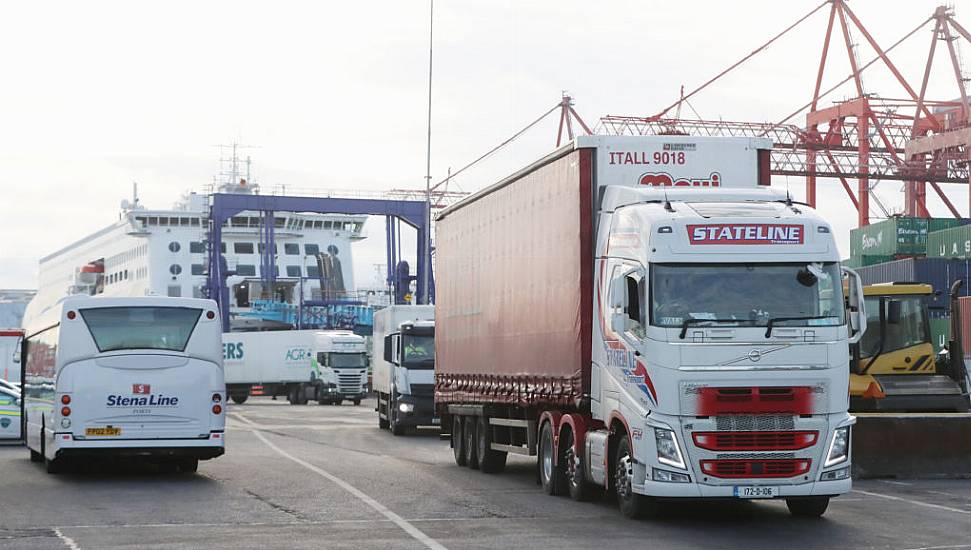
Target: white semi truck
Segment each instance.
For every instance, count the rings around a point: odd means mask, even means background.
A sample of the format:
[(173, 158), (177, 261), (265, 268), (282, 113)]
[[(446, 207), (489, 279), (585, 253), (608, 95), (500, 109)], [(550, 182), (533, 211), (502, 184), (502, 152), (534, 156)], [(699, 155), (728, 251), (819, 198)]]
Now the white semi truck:
[(336, 375), (338, 394), (337, 405), (344, 400), (352, 401), (357, 406), (368, 393), (368, 382), (367, 373), (369, 362), (367, 346), (365, 338), (348, 331), (322, 331), (315, 334), (314, 358), (321, 368), (332, 370)]
[[(820, 516), (831, 498), (850, 491), (852, 416), (848, 414), (849, 344), (858, 341), (866, 327), (860, 277), (841, 267), (831, 225), (810, 208), (769, 187), (769, 139), (670, 136), (581, 137), (513, 175), (440, 212), (436, 228), (436, 404), (458, 464), (494, 473), (504, 468), (507, 452), (538, 456), (540, 480), (545, 491), (581, 500), (606, 490), (615, 495), (625, 516), (655, 513), (667, 500), (695, 498), (784, 498), (793, 515)], [(844, 303), (843, 278), (850, 289)]]
[(223, 334), (223, 352), (227, 393), (235, 403), (240, 404), (247, 400), (253, 387), (260, 386), (264, 395), (285, 396), (292, 405), (302, 405), (313, 399), (320, 404), (339, 403), (341, 399), (336, 374), (330, 369), (314, 364), (314, 353), (318, 332), (311, 330), (296, 331), (234, 332)]
[(434, 305), (394, 305), (375, 312), (374, 316), (372, 385), (377, 397), (378, 424), (381, 429), (390, 429), (393, 434), (401, 435), (410, 427), (437, 425), (439, 421), (434, 409)]

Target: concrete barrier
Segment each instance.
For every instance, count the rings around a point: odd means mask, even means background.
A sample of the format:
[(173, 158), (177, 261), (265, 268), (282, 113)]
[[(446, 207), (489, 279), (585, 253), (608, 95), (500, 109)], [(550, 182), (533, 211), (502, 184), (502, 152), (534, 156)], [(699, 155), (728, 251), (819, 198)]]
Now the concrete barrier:
[(906, 414), (856, 413), (858, 421), (852, 433), (853, 473), (854, 478), (954, 478), (971, 477), (971, 413), (916, 413)]

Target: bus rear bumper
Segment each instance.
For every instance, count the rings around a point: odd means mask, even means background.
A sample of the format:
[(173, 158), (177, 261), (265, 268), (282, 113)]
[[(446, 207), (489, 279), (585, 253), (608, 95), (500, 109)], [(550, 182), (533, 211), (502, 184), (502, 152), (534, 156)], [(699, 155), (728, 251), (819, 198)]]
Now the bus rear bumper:
[(54, 438), (56, 447), (55, 458), (92, 457), (139, 457), (153, 459), (190, 459), (207, 460), (221, 456), (225, 452), (223, 432), (213, 432), (208, 437), (192, 439), (104, 439), (94, 440), (76, 439), (70, 433), (55, 433)]

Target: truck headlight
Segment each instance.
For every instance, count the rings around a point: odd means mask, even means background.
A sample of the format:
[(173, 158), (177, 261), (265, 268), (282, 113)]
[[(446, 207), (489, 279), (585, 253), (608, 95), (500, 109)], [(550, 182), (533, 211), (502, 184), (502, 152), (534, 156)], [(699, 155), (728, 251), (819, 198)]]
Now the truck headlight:
[(413, 412), (414, 408), (414, 404), (410, 403), (401, 403), (398, 405), (399, 411), (400, 411), (404, 413), (409, 413)]
[(839, 463), (847, 459), (849, 450), (850, 428), (849, 426), (836, 429), (828, 451), (827, 458), (823, 467), (828, 467)]
[(685, 467), (681, 452), (675, 435), (672, 430), (659, 428), (655, 428), (655, 434), (658, 462), (679, 468), (684, 469)]

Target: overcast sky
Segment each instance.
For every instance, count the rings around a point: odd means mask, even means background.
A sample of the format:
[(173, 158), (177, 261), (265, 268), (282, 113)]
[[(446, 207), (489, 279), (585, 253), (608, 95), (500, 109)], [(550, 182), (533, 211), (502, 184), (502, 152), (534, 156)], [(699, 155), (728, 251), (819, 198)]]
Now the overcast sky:
[[(166, 208), (188, 189), (202, 190), (218, 169), (216, 144), (237, 141), (251, 145), (256, 180), (267, 186), (367, 189), (418, 188), (424, 185), (428, 26), (427, 0), (361, 2), (5, 2), (0, 9), (0, 220), (0, 288), (35, 287), (37, 259), (118, 219), (118, 206), (137, 180), (143, 205)], [(558, 102), (563, 89), (574, 95), (578, 112), (592, 125), (604, 114), (650, 115), (676, 98), (680, 84), (692, 89), (819, 4), (815, 1), (505, 1), (437, 0), (436, 5), (432, 172), (436, 180), (488, 150)], [(768, 50), (690, 101), (702, 118), (775, 122), (810, 99), (826, 23), (826, 7)], [(891, 44), (931, 14), (939, 0), (857, 0), (849, 4), (883, 46)], [(556, 120), (551, 118), (494, 158), (456, 180), (461, 189), (474, 191), (549, 151), (555, 143)], [(819, 192), (821, 212), (835, 224), (844, 254), (848, 253), (848, 230), (856, 216), (838, 183), (826, 182)], [(918, 86), (931, 35), (929, 26), (890, 55), (906, 77)], [(358, 283), (370, 281), (374, 263), (383, 261), (383, 225), (369, 223), (370, 239), (355, 248)], [(944, 47), (940, 47), (928, 97), (950, 100), (958, 95)], [(863, 78), (867, 90), (888, 97), (904, 96), (887, 71), (875, 65)], [(836, 34), (827, 69), (827, 85), (849, 74), (841, 36)], [(900, 183), (884, 182), (876, 191), (886, 203), (900, 207)], [(773, 183), (803, 194), (802, 178), (776, 178)], [(955, 186), (952, 192), (961, 211), (967, 213), (967, 187)], [(854, 95), (847, 87), (823, 103)], [(868, 62), (873, 52), (863, 44), (858, 56)], [(971, 27), (971, 8), (956, 17)], [(944, 215), (939, 201), (931, 200), (932, 212)]]

